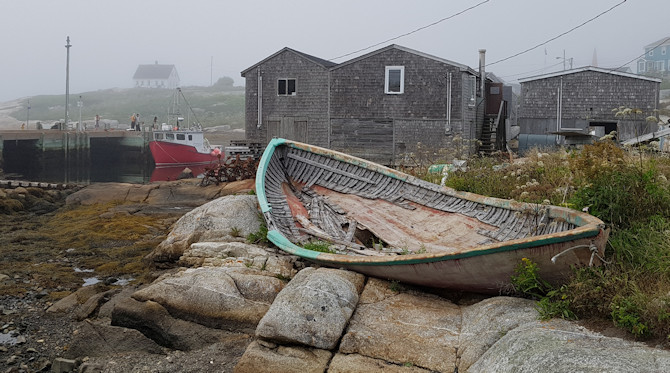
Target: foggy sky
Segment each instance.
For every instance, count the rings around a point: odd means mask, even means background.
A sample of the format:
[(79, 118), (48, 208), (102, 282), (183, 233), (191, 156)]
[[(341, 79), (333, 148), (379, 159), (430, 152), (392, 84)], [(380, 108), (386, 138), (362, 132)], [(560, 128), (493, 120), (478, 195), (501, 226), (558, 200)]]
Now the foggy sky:
[[(342, 0), (332, 1), (310, 0), (255, 0), (235, 1), (213, 0), (0, 0), (0, 38), (2, 46), (0, 76), (0, 102), (22, 97), (65, 93), (66, 37), (70, 36), (70, 94), (102, 89), (132, 87), (132, 77), (139, 64), (175, 64), (183, 86), (208, 85), (223, 76), (232, 77), (238, 86), (244, 84), (240, 72), (286, 46), (325, 59), (331, 59), (415, 30), (477, 4), (483, 0)], [(487, 63), (507, 57), (548, 40), (576, 26), (615, 5), (622, 0), (491, 0), (475, 9), (410, 35), (335, 61), (339, 63), (391, 44), (396, 44), (477, 68), (479, 49), (487, 49)], [(592, 22), (529, 53), (486, 68), (508, 81), (562, 69), (562, 57), (574, 58), (574, 67), (591, 65), (595, 48), (599, 67), (617, 67), (641, 55), (645, 46), (670, 35), (670, 2), (666, 0), (628, 0), (622, 5)]]

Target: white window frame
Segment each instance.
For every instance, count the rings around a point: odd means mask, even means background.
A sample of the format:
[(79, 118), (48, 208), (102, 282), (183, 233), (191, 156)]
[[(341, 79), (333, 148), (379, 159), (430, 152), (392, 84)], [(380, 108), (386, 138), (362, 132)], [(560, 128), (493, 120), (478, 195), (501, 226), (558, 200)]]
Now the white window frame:
[[(385, 83), (384, 92), (387, 94), (404, 94), (404, 66), (385, 66)], [(390, 71), (394, 71), (399, 69), (400, 73), (400, 87), (399, 91), (389, 91), (389, 79)]]
[(638, 72), (645, 72), (646, 70), (646, 61), (639, 61), (638, 64)]
[[(277, 96), (294, 96), (296, 95), (297, 87), (297, 79), (293, 78), (280, 78), (278, 79), (277, 80), (277, 86), (276, 93), (277, 91)], [(285, 85), (286, 93), (281, 94), (280, 92), (279, 94), (279, 82), (281, 81), (285, 81), (286, 87)], [(289, 90), (289, 81), (293, 81), (294, 83), (294, 91), (288, 94)]]
[(652, 48), (648, 53), (648, 54), (651, 58), (654, 54), (654, 50)]
[(468, 100), (468, 105), (472, 107), (476, 105), (477, 80), (476, 76), (472, 75), (470, 75), (468, 81), (469, 79), (469, 88), (470, 90)]
[(661, 71), (665, 71), (665, 61), (663, 60), (661, 61), (657, 61), (656, 64), (656, 71), (663, 72)]

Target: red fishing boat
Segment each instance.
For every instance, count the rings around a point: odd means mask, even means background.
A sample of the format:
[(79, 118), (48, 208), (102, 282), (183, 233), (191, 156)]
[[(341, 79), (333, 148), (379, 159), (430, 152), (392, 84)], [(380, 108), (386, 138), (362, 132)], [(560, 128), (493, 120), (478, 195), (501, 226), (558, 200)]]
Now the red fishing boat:
[(218, 155), (223, 153), (221, 147), (215, 146), (211, 146), (208, 141), (204, 138), (203, 132), (199, 129), (190, 129), (186, 130), (174, 129), (160, 130), (153, 131), (153, 140), (148, 144), (157, 167), (173, 166), (191, 164), (208, 164), (217, 160)]
[[(211, 146), (203, 134), (202, 128), (196, 116), (180, 88), (176, 88), (168, 113), (168, 123), (163, 123), (160, 130), (154, 129), (149, 146), (154, 160), (157, 167), (166, 167), (192, 164), (208, 164), (223, 156), (221, 146)], [(188, 118), (184, 127), (182, 113), (185, 107)]]

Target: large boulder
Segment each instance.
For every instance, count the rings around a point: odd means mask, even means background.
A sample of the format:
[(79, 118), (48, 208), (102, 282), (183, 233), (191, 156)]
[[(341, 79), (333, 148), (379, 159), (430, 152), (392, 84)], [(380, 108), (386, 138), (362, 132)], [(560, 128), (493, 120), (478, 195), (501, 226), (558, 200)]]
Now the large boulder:
[(326, 268), (317, 269), (310, 267), (302, 270), (291, 281), (277, 296), (270, 309), (259, 323), (255, 333), (258, 337), (289, 344), (301, 344), (322, 349), (334, 349), (359, 300), (359, 294), (363, 287), (364, 279), (363, 275), (348, 271)]
[(107, 203), (114, 201), (123, 202), (140, 202), (146, 199), (152, 189), (158, 188), (159, 184), (151, 184), (147, 185), (124, 183), (94, 183), (70, 195), (66, 199), (66, 205), (76, 204), (87, 205)]
[(603, 336), (572, 323), (557, 318), (548, 322), (537, 321), (524, 324), (508, 332), (488, 350), (469, 368), (467, 372), (536, 372), (540, 370), (551, 372), (659, 372), (670, 372), (670, 351), (651, 348), (639, 343)]
[(285, 285), (283, 281), (262, 271), (246, 268), (202, 267), (182, 271), (170, 276), (166, 276), (150, 285), (133, 293), (132, 298), (141, 302), (156, 302), (166, 309), (174, 317), (198, 323), (209, 327), (242, 330), (248, 327), (250, 332), (267, 311), (277, 295)]
[(184, 253), (180, 258), (178, 262), (180, 266), (189, 267), (213, 266), (218, 267), (246, 267), (258, 269), (283, 278), (292, 278), (297, 271), (295, 267), (303, 267), (302, 263), (298, 261), (298, 257), (289, 255), (275, 249), (241, 242), (232, 241), (230, 242), (201, 242), (193, 243)]
[(71, 358), (99, 356), (103, 356), (124, 353), (137, 353), (142, 352), (152, 354), (163, 354), (162, 348), (152, 340), (141, 334), (138, 330), (98, 324), (87, 321), (79, 325), (78, 332), (75, 336), (64, 354), (64, 357)]
[(500, 296), (489, 298), (467, 307), (462, 307), (462, 322), (460, 330), (460, 342), (458, 350), (459, 360), (458, 369), (464, 372), (476, 361), (496, 342), (508, 332), (523, 324), (532, 323), (538, 319), (539, 315), (535, 307), (535, 302), (527, 299)]
[(329, 365), (328, 369), (328, 373), (359, 373), (378, 372), (382, 371), (385, 373), (430, 373), (431, 371), (414, 366), (410, 364), (401, 365), (390, 363), (386, 361), (363, 356), (356, 354), (341, 354), (339, 353), (334, 356)]
[(257, 232), (260, 228), (260, 222), (256, 197), (252, 195), (233, 195), (219, 198), (194, 209), (184, 215), (179, 219), (166, 239), (157, 246), (145, 259), (155, 263), (168, 262), (176, 262), (193, 243), (203, 241), (234, 241), (251, 233)]
[(90, 286), (83, 286), (73, 293), (72, 293), (56, 302), (47, 309), (47, 312), (54, 313), (69, 313), (78, 310), (81, 306), (85, 304), (92, 298), (97, 298), (101, 294), (114, 295), (106, 292), (110, 290), (110, 287), (101, 283)]
[(328, 351), (318, 349), (296, 346), (283, 346), (265, 341), (255, 341), (250, 344), (234, 370), (234, 373), (321, 373), (325, 371), (328, 366), (332, 353)]
[(124, 298), (117, 303), (112, 312), (111, 325), (137, 330), (160, 345), (168, 348), (180, 350), (197, 350), (216, 343), (229, 341), (248, 340), (250, 336), (244, 333), (209, 328), (200, 324), (179, 319), (174, 317), (159, 303), (151, 301), (142, 302), (129, 298)]
[(187, 179), (178, 181), (158, 182), (147, 184), (115, 183), (100, 183), (92, 184), (66, 197), (66, 204), (78, 204), (87, 205), (114, 202), (157, 205), (169, 205), (173, 207), (187, 207), (192, 208), (222, 196), (248, 192), (254, 188), (254, 180), (245, 180), (227, 183), (222, 183), (218, 185), (200, 186), (200, 179)]
[(456, 364), (461, 318), (461, 309), (453, 303), (437, 296), (410, 290), (400, 290), (392, 283), (370, 277), (361, 296), (358, 307), (350, 321), (349, 326), (340, 344), (339, 353), (357, 354), (402, 365), (410, 365), (442, 372), (453, 372)]

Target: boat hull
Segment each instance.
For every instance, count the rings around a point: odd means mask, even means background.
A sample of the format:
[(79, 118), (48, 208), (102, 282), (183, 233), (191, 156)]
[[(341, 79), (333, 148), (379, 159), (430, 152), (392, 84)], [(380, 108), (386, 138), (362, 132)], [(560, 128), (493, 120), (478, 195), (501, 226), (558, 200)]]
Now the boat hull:
[[(282, 139), (273, 139), (267, 147), (259, 164), (256, 182), (256, 191), (261, 209), (268, 225), (268, 239), (284, 251), (324, 265), (353, 270), (367, 275), (419, 285), (485, 293), (497, 293), (510, 290), (510, 282), (516, 268), (526, 258), (536, 263), (541, 277), (552, 284), (565, 282), (575, 267), (601, 264), (608, 233), (602, 221), (586, 213), (556, 206), (535, 205), (483, 196), (442, 187), (367, 161), (330, 150)], [(312, 238), (324, 238), (360, 255), (324, 253), (305, 249), (301, 244)], [(380, 255), (374, 246), (375, 239), (406, 248), (404, 255)], [(369, 248), (352, 239), (352, 226), (375, 236)], [(329, 227), (348, 226), (339, 238), (324, 231)], [(334, 211), (331, 215), (323, 215), (324, 210)]]
[(196, 147), (182, 144), (160, 141), (151, 141), (149, 145), (152, 156), (157, 167), (172, 166), (194, 164), (208, 164), (217, 161), (217, 157), (208, 152), (206, 153), (198, 152)]

